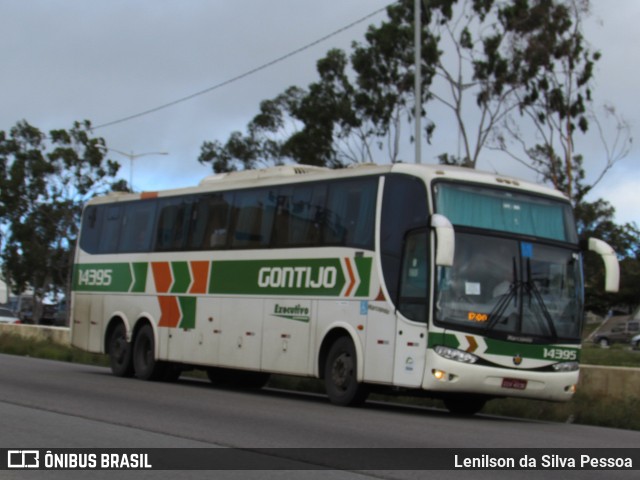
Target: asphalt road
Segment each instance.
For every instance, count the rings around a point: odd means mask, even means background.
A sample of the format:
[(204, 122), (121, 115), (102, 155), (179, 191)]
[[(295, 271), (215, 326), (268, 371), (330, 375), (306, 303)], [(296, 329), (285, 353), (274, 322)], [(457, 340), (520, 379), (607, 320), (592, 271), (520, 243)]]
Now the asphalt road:
[[(440, 410), (368, 402), (362, 409), (343, 408), (332, 406), (324, 396), (268, 390), (250, 392), (212, 387), (208, 382), (183, 378), (176, 383), (157, 383), (115, 377), (105, 368), (19, 357), (0, 355), (0, 448), (199, 448), (232, 447), (244, 449), (249, 455), (261, 448), (514, 448), (640, 448), (640, 432), (566, 424), (539, 422), (479, 415), (471, 418), (454, 417)], [(501, 472), (489, 471), (381, 471), (363, 472), (329, 470), (311, 471), (290, 470), (262, 472), (217, 470), (213, 472), (180, 472), (179, 478), (414, 478), (495, 478), (502, 473), (505, 478), (602, 478), (635, 478), (638, 472), (536, 471)], [(92, 478), (177, 478), (176, 472), (166, 471), (103, 472), (92, 472)], [(83, 472), (34, 472), (0, 471), (0, 478), (70, 478)]]

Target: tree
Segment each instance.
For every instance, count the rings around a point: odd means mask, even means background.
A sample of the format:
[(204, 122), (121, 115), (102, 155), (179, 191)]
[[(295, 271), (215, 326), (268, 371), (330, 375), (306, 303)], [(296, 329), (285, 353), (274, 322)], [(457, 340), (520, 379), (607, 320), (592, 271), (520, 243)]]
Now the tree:
[[(199, 159), (200, 163), (210, 163), (216, 172), (291, 162), (338, 168), (349, 164), (376, 161), (376, 151), (386, 151), (386, 159), (394, 162), (399, 160), (402, 119), (411, 121), (415, 67), (413, 63), (413, 17), (410, 0), (404, 0), (387, 8), (391, 20), (378, 28), (370, 27), (363, 44), (354, 43), (354, 50), (350, 58), (344, 51), (333, 49), (317, 62), (318, 80), (305, 88), (291, 87), (273, 99), (261, 102), (260, 112), (248, 125), (246, 134), (234, 131), (224, 145), (220, 141), (204, 142)], [(427, 87), (434, 70), (428, 67), (438, 53), (435, 42), (427, 27), (429, 21), (425, 18), (423, 32), (426, 48), (423, 48), (423, 84), (422, 101), (428, 100)], [(426, 128), (427, 135), (433, 130), (431, 125)]]
[(110, 183), (119, 169), (119, 164), (105, 158), (106, 149), (104, 139), (92, 137), (90, 121), (76, 122), (70, 130), (53, 130), (47, 135), (23, 120), (17, 123), (8, 133), (0, 130), (0, 220), (1, 230), (0, 247), (3, 271), (15, 292), (20, 292), (30, 285), (38, 299), (50, 290), (64, 290), (69, 282), (71, 254), (77, 235), (82, 206), (87, 199), (110, 188)]
[[(595, 114), (592, 96), (592, 85), (595, 65), (601, 53), (592, 51), (582, 33), (582, 22), (589, 13), (589, 2), (585, 0), (533, 0), (529, 2), (515, 2), (500, 10), (499, 19), (506, 33), (503, 50), (495, 49), (492, 55), (507, 65), (506, 70), (517, 87), (512, 99), (519, 115), (511, 114), (504, 121), (501, 129), (495, 131), (494, 146), (529, 168), (564, 193), (577, 205), (585, 196), (603, 177), (613, 164), (628, 154), (631, 141), (630, 128), (611, 106), (604, 106), (605, 116)], [(584, 157), (576, 152), (576, 133), (586, 134), (592, 122), (596, 125), (605, 153), (605, 162), (590, 184), (585, 184)], [(602, 121), (606, 117), (617, 125), (613, 143), (609, 144)], [(482, 67), (483, 75), (497, 79), (503, 76), (503, 69), (493, 67), (491, 63)]]
[(614, 221), (615, 210), (607, 201), (600, 199), (593, 202), (582, 202), (576, 206), (575, 211), (578, 233), (585, 252), (588, 238), (593, 237), (602, 239), (612, 246), (620, 258), (621, 282), (621, 289), (617, 294), (603, 293), (604, 277), (604, 269), (601, 261), (596, 254), (586, 251), (584, 265), (587, 308), (602, 314), (606, 313), (613, 305), (626, 307), (630, 309), (636, 306), (639, 302), (637, 286), (640, 281), (640, 231), (636, 224), (617, 225)]

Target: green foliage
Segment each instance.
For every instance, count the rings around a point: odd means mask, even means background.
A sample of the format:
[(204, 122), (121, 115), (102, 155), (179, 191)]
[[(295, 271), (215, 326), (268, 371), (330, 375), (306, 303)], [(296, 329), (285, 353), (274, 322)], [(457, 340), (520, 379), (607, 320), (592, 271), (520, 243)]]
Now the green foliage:
[(604, 314), (613, 306), (632, 308), (640, 303), (637, 287), (640, 283), (640, 231), (635, 223), (620, 225), (616, 224), (614, 220), (615, 209), (605, 200), (600, 199), (593, 202), (582, 201), (575, 206), (574, 210), (579, 234), (583, 250), (587, 250), (587, 240), (592, 237), (602, 239), (612, 246), (619, 256), (621, 276), (619, 293), (607, 293), (603, 292), (604, 278), (604, 269), (602, 261), (599, 256), (591, 252), (585, 252), (584, 260), (586, 299), (586, 309)]
[(607, 348), (602, 348), (592, 343), (587, 342), (583, 344), (581, 355), (581, 363), (588, 365), (617, 366), (623, 367), (640, 368), (640, 351), (636, 350), (632, 350), (628, 344), (614, 344)]
[(64, 290), (69, 280), (71, 259), (70, 253), (75, 243), (83, 203), (93, 195), (109, 190), (109, 178), (114, 177), (119, 167), (117, 163), (105, 158), (106, 147), (103, 139), (92, 137), (90, 121), (76, 122), (70, 130), (53, 130), (47, 135), (24, 121), (20, 121), (8, 133), (0, 131), (0, 250), (5, 278), (10, 281), (14, 291), (21, 292), (28, 286), (33, 287), (38, 298), (50, 290)]

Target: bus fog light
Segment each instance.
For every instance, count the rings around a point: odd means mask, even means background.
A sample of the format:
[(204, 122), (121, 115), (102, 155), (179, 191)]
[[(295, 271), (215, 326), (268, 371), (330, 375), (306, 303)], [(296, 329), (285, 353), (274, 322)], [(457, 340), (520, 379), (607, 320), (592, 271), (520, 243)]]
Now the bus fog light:
[(449, 347), (441, 346), (436, 346), (434, 350), (439, 355), (445, 358), (452, 360), (458, 361), (464, 363), (473, 364), (477, 362), (478, 357), (470, 353), (464, 351)]
[(434, 370), (436, 369), (432, 370), (432, 373), (437, 380), (444, 380), (446, 376), (446, 372), (439, 370)]
[(577, 390), (577, 385), (573, 384), (565, 387), (565, 392), (572, 394), (575, 394)]
[(564, 372), (577, 371), (579, 368), (579, 363), (577, 362), (560, 362), (562, 363), (557, 363), (552, 365), (554, 371), (560, 372)]

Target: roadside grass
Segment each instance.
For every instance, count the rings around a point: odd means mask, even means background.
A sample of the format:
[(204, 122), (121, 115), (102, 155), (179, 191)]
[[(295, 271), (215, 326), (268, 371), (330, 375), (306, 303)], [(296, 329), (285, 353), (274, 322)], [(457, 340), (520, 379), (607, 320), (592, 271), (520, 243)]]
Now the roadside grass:
[(605, 348), (600, 347), (592, 343), (584, 343), (581, 353), (581, 363), (588, 365), (615, 366), (640, 368), (640, 350), (632, 350), (629, 344), (614, 344), (609, 347)]
[[(509, 398), (490, 400), (482, 411), (484, 414), (523, 418), (534, 420), (581, 424), (633, 430), (640, 430), (640, 398), (611, 399), (603, 395), (599, 396), (587, 395), (578, 390), (573, 400), (566, 403), (557, 403)], [(71, 347), (44, 341), (23, 338), (17, 335), (2, 333), (0, 337), (0, 353), (102, 366), (109, 366), (109, 358), (104, 355), (88, 353)], [(594, 345), (587, 344), (583, 347), (582, 363), (595, 365), (640, 367), (640, 351), (635, 351), (624, 345), (617, 345), (604, 349)], [(268, 385), (272, 388), (318, 393), (325, 393), (322, 380), (281, 375), (273, 375)], [(441, 401), (426, 398), (372, 394), (370, 398), (374, 400), (445, 409)], [(207, 378), (203, 373), (196, 372), (187, 374), (202, 378)]]
[(0, 353), (24, 356), (68, 362), (102, 366), (109, 366), (109, 360), (106, 355), (96, 354), (86, 352), (67, 346), (43, 340), (39, 340), (24, 338), (18, 335), (3, 333), (0, 336)]

